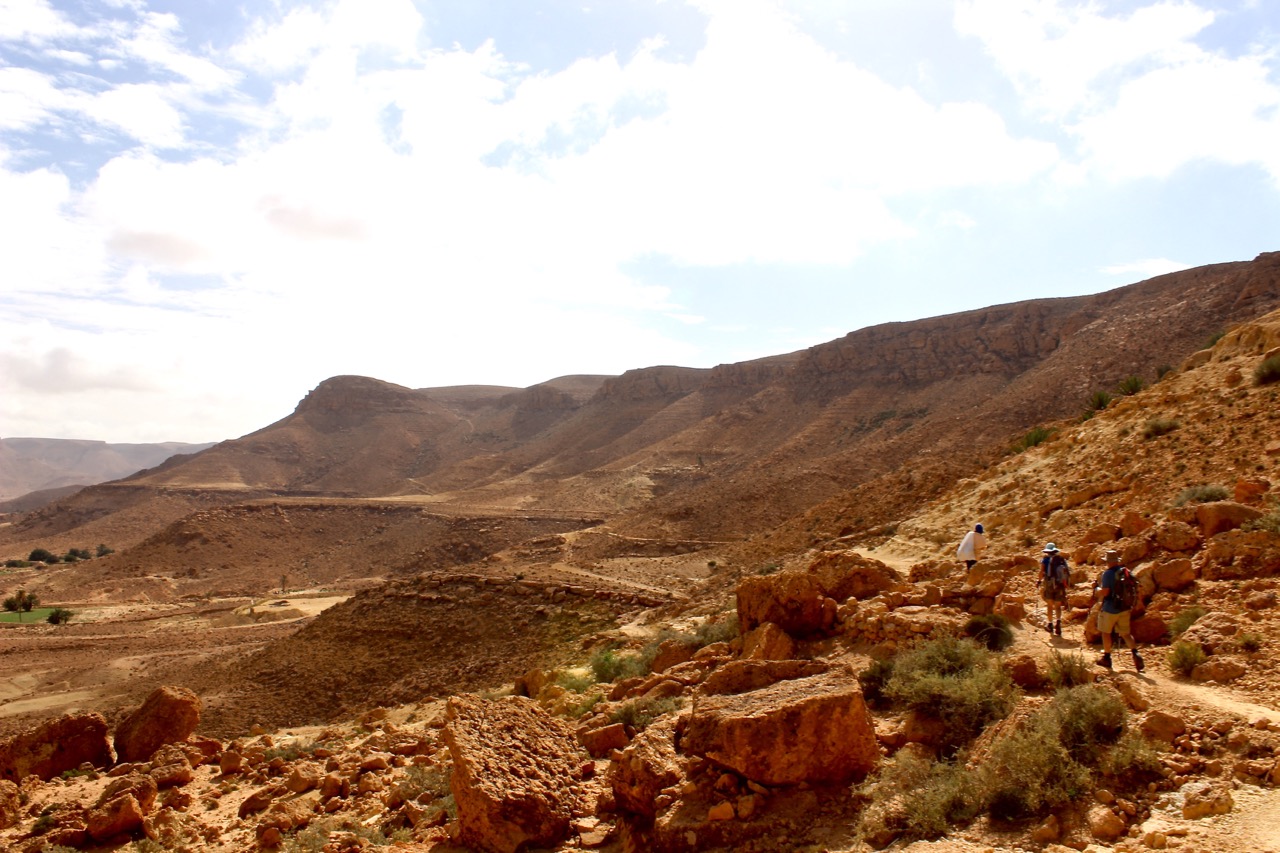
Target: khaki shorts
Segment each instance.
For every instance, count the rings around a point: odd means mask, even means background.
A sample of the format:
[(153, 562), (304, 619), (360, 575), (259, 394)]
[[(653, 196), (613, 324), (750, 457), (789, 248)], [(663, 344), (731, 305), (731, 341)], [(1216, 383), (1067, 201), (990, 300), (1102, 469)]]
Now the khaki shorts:
[(1116, 630), (1121, 636), (1126, 637), (1130, 634), (1130, 610), (1119, 613), (1111, 613), (1100, 610), (1097, 622), (1098, 629), (1103, 635)]

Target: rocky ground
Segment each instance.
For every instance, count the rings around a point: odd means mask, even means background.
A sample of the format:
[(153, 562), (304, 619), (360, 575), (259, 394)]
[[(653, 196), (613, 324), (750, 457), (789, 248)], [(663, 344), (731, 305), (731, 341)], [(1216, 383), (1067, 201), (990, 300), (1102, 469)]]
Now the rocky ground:
[[(69, 568), (28, 570), (5, 578), (63, 594), (96, 583), (71, 626), (18, 626), (0, 630), (7, 679), (0, 705), (0, 844), (14, 850), (117, 849), (342, 851), (384, 845), (403, 850), (757, 850), (860, 851), (893, 843), (906, 850), (1280, 851), (1280, 707), (1275, 700), (1280, 559), (1280, 384), (1256, 384), (1253, 369), (1280, 352), (1280, 316), (1241, 326), (1146, 389), (1082, 418), (1046, 423), (1049, 438), (948, 486), (943, 465), (881, 477), (780, 526), (737, 541), (648, 536), (580, 519), (546, 531), (469, 515), (466, 530), (491, 536), (472, 554), (452, 522), (420, 520), (420, 508), (346, 511), (309, 509), (295, 539), (255, 520), (295, 508), (210, 509), (174, 524), (144, 547), (165, 552), (163, 575), (121, 571), (145, 550)], [(1121, 710), (1073, 794), (1011, 819), (987, 802), (925, 833), (910, 818), (935, 808), (946, 777), (980, 789), (1003, 771), (1000, 756), (1060, 702), (1053, 681), (1069, 671), (1089, 701)], [(960, 703), (923, 710), (874, 699), (870, 674), (921, 646), (964, 635), (976, 616), (1009, 619), (1013, 644), (992, 657), (992, 685), (1017, 685), (983, 733), (956, 734)], [(1134, 623), (1147, 666), (1138, 674), (1122, 652), (1112, 673), (1097, 668), (1091, 585), (1106, 549), (1118, 549), (1140, 578), (1144, 608)], [(269, 555), (304, 547), (327, 582), (302, 597), (221, 598), (202, 584), (220, 549), (242, 555), (256, 548)], [(1068, 553), (1075, 573), (1062, 637), (1046, 633), (1035, 588), (1035, 558), (1050, 539)], [(951, 557), (960, 534), (978, 520), (986, 523), (992, 548), (970, 572)], [(402, 557), (390, 571), (360, 555), (393, 540)], [(928, 782), (889, 797), (890, 781), (914, 765)], [(429, 525), (431, 547), (406, 545)], [(169, 711), (143, 713), (166, 695)], [(912, 488), (935, 496), (901, 499)]]

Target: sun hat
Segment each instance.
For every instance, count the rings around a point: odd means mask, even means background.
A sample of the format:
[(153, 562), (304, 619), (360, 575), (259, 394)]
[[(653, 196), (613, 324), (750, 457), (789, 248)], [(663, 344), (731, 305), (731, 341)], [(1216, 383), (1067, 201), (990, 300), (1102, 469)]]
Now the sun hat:
[(1119, 551), (1113, 549), (1109, 549), (1104, 553), (1103, 557), (1108, 565), (1115, 564), (1119, 564), (1121, 557), (1121, 555)]
[(1053, 542), (1049, 542), (1044, 549), (1044, 553), (1055, 553), (1059, 550)]

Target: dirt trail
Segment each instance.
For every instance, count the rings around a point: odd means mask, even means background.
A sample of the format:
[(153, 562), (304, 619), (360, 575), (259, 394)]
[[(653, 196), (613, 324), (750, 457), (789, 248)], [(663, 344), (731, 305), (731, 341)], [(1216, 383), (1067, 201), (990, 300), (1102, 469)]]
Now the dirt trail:
[[(1248, 851), (1252, 853), (1280, 853), (1280, 788), (1266, 788), (1243, 783), (1233, 790), (1234, 809), (1228, 814), (1188, 820), (1181, 816), (1181, 796), (1176, 792), (1165, 795), (1145, 826), (1181, 840), (1176, 849), (1183, 853), (1222, 853), (1226, 851)], [(1280, 723), (1280, 710), (1245, 699), (1225, 687), (1191, 683), (1170, 676), (1164, 662), (1165, 648), (1153, 647), (1143, 651), (1147, 669), (1141, 674), (1133, 670), (1130, 656), (1123, 652), (1115, 654), (1115, 671), (1104, 678), (1136, 680), (1153, 706), (1182, 716), (1235, 717), (1246, 725), (1260, 719)], [(1062, 654), (1080, 653), (1092, 667), (1099, 651), (1082, 643), (1080, 626), (1067, 626), (1063, 637), (1050, 637), (1041, 625), (1028, 620), (1014, 630), (1015, 642), (1010, 652), (1031, 654), (1046, 661), (1055, 649)]]

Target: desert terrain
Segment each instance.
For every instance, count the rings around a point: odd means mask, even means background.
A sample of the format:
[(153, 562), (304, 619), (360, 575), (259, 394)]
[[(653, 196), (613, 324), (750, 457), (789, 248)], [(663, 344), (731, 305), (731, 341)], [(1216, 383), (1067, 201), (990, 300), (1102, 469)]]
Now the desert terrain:
[[(245, 437), (3, 517), (0, 587), (73, 612), (69, 624), (0, 624), (0, 801), (0, 843), (31, 853), (44, 849), (303, 850), (869, 850), (1280, 850), (1280, 658), (1277, 583), (1280, 554), (1280, 387), (1265, 368), (1280, 359), (1280, 253), (1188, 271), (1093, 296), (1023, 303), (861, 331), (806, 351), (706, 370), (653, 366), (615, 377), (567, 376), (530, 388), (409, 389), (365, 377), (335, 377), (314, 390), (289, 417)], [(1140, 579), (1142, 673), (1119, 651), (1111, 673), (1098, 667), (1092, 583), (1113, 548)], [(912, 706), (904, 675), (920, 648), (970, 658), (947, 678), (981, 675), (988, 702), (966, 729), (967, 695)], [(1061, 637), (1046, 631), (1036, 585), (1037, 558), (1050, 540), (1067, 552), (1074, 582)], [(121, 733), (196, 709), (197, 723), (144, 756)], [(961, 535), (981, 521), (990, 547), (969, 572), (953, 556)], [(101, 738), (114, 731), (114, 754), (99, 747), (43, 765), (53, 743)], [(58, 554), (102, 544), (111, 552), (70, 563), (21, 565), (36, 547)], [(1028, 740), (1080, 716), (1099, 722), (1085, 740)], [(1016, 747), (1055, 765), (1053, 774), (1002, 764)], [(996, 651), (956, 639), (987, 629), (1008, 637)]]

